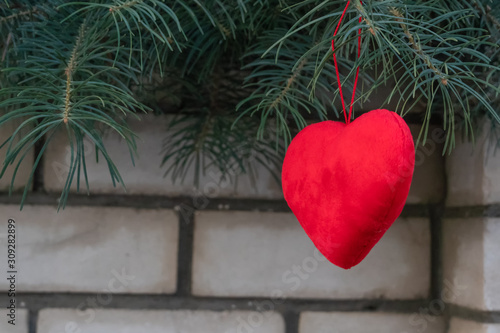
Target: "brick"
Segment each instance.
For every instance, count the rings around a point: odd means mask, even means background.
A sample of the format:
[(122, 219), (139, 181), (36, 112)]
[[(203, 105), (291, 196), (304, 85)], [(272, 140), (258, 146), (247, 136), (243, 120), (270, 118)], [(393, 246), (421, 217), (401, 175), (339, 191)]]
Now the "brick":
[[(26, 156), (22, 162), (17, 172), (15, 182), (14, 180), (13, 189), (15, 191), (19, 190), (24, 189), (27, 182), (33, 166), (34, 156), (33, 151), (30, 151)], [(0, 178), (0, 191), (8, 191), (11, 184), (12, 179), (17, 161), (13, 165), (9, 166), (6, 171), (2, 178)], [(0, 145), (6, 140), (7, 140), (17, 128), (18, 123), (10, 122), (3, 125), (0, 129)], [(2, 162), (0, 165), (0, 171), (2, 170), (7, 148), (3, 147), (0, 151), (0, 161)]]
[(193, 292), (200, 296), (212, 296), (235, 297), (244, 296), (310, 298), (343, 299), (377, 298), (398, 299), (426, 298), (429, 290), (430, 248), (429, 223), (423, 219), (399, 219), (395, 223), (362, 263), (348, 271), (343, 270), (326, 261), (317, 251), (292, 214), (286, 213), (240, 212), (207, 212), (197, 212), (195, 220), (193, 270)]
[[(481, 130), (475, 132), (475, 143), (463, 141), (459, 141), (451, 155), (447, 157), (446, 167), (448, 176), (447, 206), (481, 205), (500, 203), (500, 175), (498, 171), (500, 168), (500, 154), (495, 153), (496, 140), (494, 135), (490, 132), (491, 124), (485, 123)], [(455, 137), (460, 138), (462, 134), (458, 133)]]
[[(260, 198), (282, 198), (281, 188), (267, 170), (263, 167), (256, 167), (257, 173), (256, 185), (252, 186), (252, 181), (249, 175), (240, 176), (236, 185), (225, 182), (219, 183), (219, 178), (216, 171), (207, 171), (207, 176), (200, 179), (200, 185), (198, 189), (194, 188), (194, 169), (190, 168), (183, 183), (179, 178), (176, 182), (172, 181), (171, 176), (163, 177), (168, 165), (161, 169), (163, 142), (167, 134), (167, 125), (168, 117), (142, 116), (142, 121), (131, 121), (130, 125), (133, 131), (138, 134), (137, 146), (138, 156), (135, 160), (135, 168), (131, 162), (130, 153), (123, 139), (111, 134), (106, 137), (104, 142), (109, 154), (118, 168), (127, 188), (127, 194), (137, 194), (183, 196), (187, 195), (213, 197)], [(46, 190), (57, 192), (62, 191), (69, 169), (70, 153), (67, 139), (62, 131), (50, 144), (45, 155), (44, 181)], [(91, 193), (103, 193), (124, 194), (125, 192), (121, 187), (117, 188), (113, 187), (109, 174), (108, 168), (101, 156), (99, 164), (95, 162), (95, 153), (93, 145), (88, 141), (85, 145), (86, 149), (86, 157)], [(76, 190), (75, 184), (72, 191)]]
[(492, 324), (480, 323), (462, 319), (458, 318), (452, 318), (450, 322), (450, 327), (448, 333), (470, 333), (472, 332), (477, 333), (500, 333), (500, 324)]
[(8, 322), (11, 318), (7, 317), (8, 311), (4, 309), (0, 310), (0, 332), (11, 333), (28, 333), (28, 311), (24, 309), (17, 308), (15, 315), (15, 325), (9, 324)]
[[(274, 180), (265, 168), (257, 166), (257, 177), (255, 187), (248, 175), (241, 175), (236, 185), (227, 183), (217, 184), (218, 178), (212, 176), (218, 173), (208, 171), (206, 176), (201, 179), (199, 189), (194, 189), (193, 168), (190, 169), (184, 182), (177, 181), (173, 182), (170, 177), (164, 178), (166, 168), (160, 168), (162, 157), (162, 138), (166, 136), (166, 130), (168, 118), (162, 117), (144, 116), (142, 121), (131, 121), (131, 127), (139, 135), (138, 146), (138, 155), (135, 168), (132, 164), (129, 152), (123, 140), (112, 135), (106, 137), (105, 143), (111, 156), (118, 167), (127, 187), (128, 194), (173, 195), (201, 195), (211, 197), (270, 198), (277, 199), (282, 198), (281, 187)], [(424, 147), (419, 146), (416, 155), (416, 166), (414, 176), (407, 203), (418, 203), (437, 202), (441, 200), (444, 192), (443, 159), (441, 155), (442, 143), (439, 136), (432, 136), (432, 130), (429, 139)], [(61, 192), (69, 169), (69, 161), (70, 155), (65, 133), (60, 133), (46, 151), (45, 158), (44, 180), (47, 191)], [(88, 141), (85, 146), (91, 193), (125, 193), (123, 189), (113, 187), (105, 163), (95, 163), (93, 146)], [(410, 127), (415, 138), (417, 137), (421, 126), (411, 125)], [(72, 191), (76, 190), (75, 183)]]
[(453, 283), (456, 287), (451, 290), (449, 302), (466, 307), (482, 310), (500, 310), (500, 259), (498, 255), (500, 248), (498, 240), (500, 236), (500, 218), (475, 218), (473, 219), (450, 219), (444, 221), (444, 249), (443, 254), (445, 283)]
[(139, 333), (175, 333), (179, 332), (202, 333), (284, 333), (284, 321), (279, 314), (268, 312), (263, 313), (246, 311), (219, 312), (205, 311), (175, 311), (153, 310), (113, 310), (91, 309), (81, 312), (65, 309), (44, 309), (39, 312), (37, 333), (67, 332), (72, 333), (101, 333), (116, 332)]
[[(176, 288), (176, 269), (178, 234), (178, 223), (176, 215), (170, 210), (145, 210), (125, 208), (85, 207), (69, 207), (58, 213), (54, 206), (26, 206), (21, 213), (17, 205), (0, 206), (0, 216), (15, 218), (17, 227), (17, 252), (18, 288), (24, 292), (85, 292), (98, 293), (104, 296), (114, 293), (174, 293)], [(6, 258), (6, 246), (0, 246), (0, 258)], [(6, 272), (6, 260), (0, 260), (0, 271)], [(0, 289), (7, 289), (7, 281), (0, 278)], [(0, 232), (6, 234), (5, 223)]]
[(374, 333), (384, 333), (391, 332), (404, 333), (445, 333), (445, 324), (442, 317), (421, 317), (417, 313), (411, 314), (373, 313), (351, 312), (335, 312), (331, 313), (321, 312), (306, 312), (301, 314), (299, 326), (299, 333), (363, 333), (367, 332)]
[[(429, 133), (425, 145), (420, 144), (416, 146), (415, 161), (415, 168), (411, 186), (407, 201), (408, 204), (435, 203), (442, 201), (444, 197), (445, 184), (444, 167), (445, 163), (442, 155), (443, 147), (443, 130), (438, 127), (430, 126)], [(417, 140), (422, 126), (416, 125), (411, 125), (409, 126), (415, 141)]]

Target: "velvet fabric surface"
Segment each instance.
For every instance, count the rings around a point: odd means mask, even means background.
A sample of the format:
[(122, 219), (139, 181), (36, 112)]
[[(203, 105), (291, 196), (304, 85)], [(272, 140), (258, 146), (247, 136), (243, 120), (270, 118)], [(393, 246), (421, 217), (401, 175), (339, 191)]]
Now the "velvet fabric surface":
[(400, 214), (408, 196), (414, 168), (415, 152), (412, 136), (408, 127), (404, 120), (394, 112), (386, 110), (374, 110), (360, 116), (349, 124), (333, 121), (326, 121), (307, 126), (292, 140), (285, 157), (282, 172), (282, 185), (285, 199), (303, 228), (320, 252), (332, 263), (345, 269), (351, 268), (363, 260)]

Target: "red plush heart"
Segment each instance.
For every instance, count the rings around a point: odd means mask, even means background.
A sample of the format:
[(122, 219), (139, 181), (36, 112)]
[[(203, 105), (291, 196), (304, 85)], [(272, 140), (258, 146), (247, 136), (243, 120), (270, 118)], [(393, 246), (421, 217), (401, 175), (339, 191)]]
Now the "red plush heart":
[(285, 156), (282, 173), (282, 184), (285, 199), (305, 231), (321, 253), (335, 265), (348, 269), (362, 261), (400, 214), (407, 198), (413, 173), (415, 156), (414, 144), (408, 126), (400, 116), (388, 110), (375, 110), (362, 115), (348, 125), (340, 122), (326, 121), (307, 126), (293, 139)]

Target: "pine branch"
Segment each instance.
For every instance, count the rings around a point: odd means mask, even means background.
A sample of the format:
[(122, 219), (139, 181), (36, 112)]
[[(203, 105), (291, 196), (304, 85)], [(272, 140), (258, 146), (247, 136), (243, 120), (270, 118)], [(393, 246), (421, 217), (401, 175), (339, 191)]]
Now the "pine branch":
[(15, 13), (5, 17), (1, 17), (0, 20), (0, 24), (10, 21), (12, 21), (21, 18), (21, 17), (31, 15), (37, 12), (38, 12), (38, 8), (34, 7), (34, 8), (27, 10)]
[[(371, 86), (366, 86), (357, 101), (367, 100), (382, 85), (393, 79), (396, 83), (392, 93), (387, 97), (387, 103), (394, 98), (398, 98), (398, 106), (396, 111), (405, 114), (421, 101), (426, 101), (425, 119), (421, 138), (425, 141), (428, 125), (432, 114), (439, 109), (444, 119), (444, 128), (447, 132), (446, 150), (452, 147), (455, 124), (455, 100), (461, 103), (463, 117), (468, 121), (471, 115), (469, 106), (463, 103), (463, 93), (467, 96), (472, 95), (481, 106), (500, 122), (499, 114), (490, 104), (481, 86), (498, 91), (500, 90), (485, 79), (476, 77), (475, 70), (480, 69), (499, 70), (479, 49), (488, 45), (487, 38), (478, 21), (471, 18), (469, 10), (472, 5), (466, 2), (453, 4), (453, 9), (443, 9), (447, 4), (439, 2), (432, 3), (419, 1), (400, 3), (390, 2), (366, 2), (362, 7), (359, 0), (354, 0), (355, 7), (349, 10), (346, 19), (337, 36), (337, 54), (339, 61), (349, 64), (350, 68), (354, 68), (358, 65), (363, 69), (377, 71), (377, 76), (373, 80), (362, 71), (365, 80), (373, 82)], [(285, 43), (296, 39), (299, 34), (308, 34), (323, 38), (317, 43), (326, 51), (332, 35), (317, 36), (317, 32), (327, 30), (332, 31), (341, 14), (342, 3), (337, 1), (325, 2), (318, 5), (311, 1), (305, 1), (289, 9), (307, 8), (302, 17), (280, 38), (275, 41), (269, 50), (276, 48), (280, 54), (289, 55), (284, 49)], [(349, 61), (355, 51), (355, 37), (353, 33), (362, 28), (365, 47), (358, 62)], [(322, 57), (316, 70), (310, 79), (309, 90), (314, 91), (319, 77), (327, 75), (324, 70), (324, 59), (331, 57), (331, 52), (328, 57)], [(345, 79), (349, 79), (355, 73), (351, 70)], [(434, 85), (435, 79), (442, 85), (438, 88)], [(363, 18), (362, 23), (358, 23), (358, 14)], [(442, 98), (446, 99), (446, 104), (439, 104)], [(403, 16), (402, 11), (407, 12), (407, 18)], [(418, 19), (414, 17), (412, 13), (418, 13)], [(354, 12), (358, 12), (356, 16), (349, 15)]]
[(475, 2), (475, 7), (480, 13), (486, 17), (487, 21), (491, 22), (496, 28), (498, 30), (500, 30), (500, 20), (491, 13), (492, 9), (491, 6), (487, 5), (483, 8), (478, 4), (480, 3)]
[(391, 8), (390, 13), (397, 17), (396, 21), (400, 22), (400, 25), (408, 39), (411, 45), (418, 55), (423, 59), (426, 64), (436, 75), (436, 76), (440, 78), (442, 84), (447, 85), (448, 83), (447, 79), (446, 79), (444, 74), (437, 68), (432, 64), (430, 56), (423, 50), (420, 44), (415, 41), (415, 39), (407, 25), (404, 22), (404, 18), (401, 12), (396, 8)]
[(132, 7), (143, 2), (145, 0), (130, 0), (132, 1), (125, 2), (122, 4), (114, 6), (111, 6), (109, 9), (110, 12), (114, 12), (119, 11), (126, 8)]
[(4, 44), (4, 49), (2, 53), (2, 57), (1, 60), (2, 62), (5, 61), (6, 55), (12, 40), (13, 34), (10, 32), (9, 31), (7, 38), (7, 39)]
[[(102, 155), (108, 167), (113, 184), (124, 184), (118, 169), (109, 156), (103, 141), (104, 130), (113, 131), (124, 139), (130, 150), (132, 157), (136, 146), (134, 135), (123, 121), (126, 116), (137, 110), (146, 110), (145, 106), (135, 100), (128, 88), (122, 89), (118, 87), (125, 77), (132, 78), (134, 74), (122, 62), (123, 55), (119, 55), (115, 61), (107, 57), (116, 51), (108, 46), (109, 42), (102, 42), (107, 37), (108, 31), (100, 26), (92, 26), (87, 22), (97, 22), (90, 17), (83, 20), (75, 20), (65, 27), (68, 34), (59, 34), (54, 32), (63, 31), (60, 26), (61, 19), (62, 11), (49, 21), (28, 23), (22, 28), (31, 31), (17, 47), (17, 51), (26, 55), (26, 60), (20, 61), (17, 67), (8, 67), (3, 70), (12, 84), (0, 91), (0, 109), (8, 110), (0, 119), (0, 128), (4, 123), (17, 119), (25, 119), (3, 146), (6, 151), (6, 157), (0, 177), (4, 174), (9, 165), (14, 164), (16, 172), (20, 164), (31, 150), (45, 137), (45, 141), (35, 160), (31, 174), (24, 190), (22, 202), (24, 203), (35, 171), (47, 146), (60, 130), (65, 130), (71, 153), (68, 173), (61, 195), (59, 205), (63, 208), (74, 183), (78, 192), (82, 175), (89, 192), (83, 141), (86, 139), (95, 144), (97, 155)], [(29, 128), (33, 128), (28, 135), (20, 135)], [(124, 69), (121, 73), (112, 64)]]
[(287, 80), (287, 83), (279, 95), (271, 104), (268, 109), (268, 111), (274, 110), (281, 103), (283, 99), (289, 92), (292, 86), (295, 82), (297, 78), (300, 74), (304, 67), (307, 62), (307, 58), (304, 58), (293, 72), (292, 76)]
[[(114, 132), (125, 140), (133, 158), (135, 148), (134, 135), (126, 124), (126, 119), (150, 105), (158, 112), (181, 113), (179, 130), (171, 127), (165, 147), (165, 171), (175, 179), (184, 177), (193, 165), (198, 180), (206, 169), (214, 168), (231, 177), (244, 171), (251, 172), (252, 162), (279, 167), (279, 155), (298, 129), (307, 125), (306, 118), (318, 120), (334, 119), (341, 116), (335, 102), (339, 96), (330, 47), (332, 34), (346, 3), (342, 0), (292, 2), (284, 0), (97, 0), (69, 2), (61, 0), (20, 0), (0, 7), (0, 33), (2, 37), (2, 69), (0, 77), (0, 127), (7, 122), (22, 119), (14, 134), (1, 146), (7, 153), (0, 176), (10, 164), (17, 170), (19, 164), (36, 144), (42, 149), (35, 159), (34, 171), (45, 150), (57, 131), (64, 130), (71, 149), (71, 164), (61, 197), (62, 208), (74, 182), (78, 190), (81, 178), (88, 185), (82, 142), (90, 139), (108, 166), (113, 184), (123, 184), (123, 180), (105, 148), (103, 137), (105, 131)], [(340, 77), (346, 88), (351, 88), (356, 66), (361, 68), (361, 83), (358, 89), (355, 110), (361, 111), (382, 86), (391, 84), (392, 90), (380, 107), (395, 101), (396, 111), (403, 115), (422, 104), (423, 130), (420, 137), (424, 142), (430, 118), (439, 117), (447, 134), (445, 149), (449, 151), (454, 145), (454, 131), (461, 121), (468, 128), (474, 119), (485, 112), (496, 122), (500, 122), (498, 106), (500, 68), (498, 45), (500, 10), (486, 0), (406, 0), (368, 1), (353, 0), (336, 38), (336, 53), (341, 69)], [(358, 28), (363, 30), (361, 57), (356, 58)], [(31, 176), (23, 196), (28, 193)]]
[(85, 27), (85, 23), (82, 23), (79, 29), (79, 32), (77, 37), (69, 60), (68, 65), (65, 70), (66, 79), (65, 102), (63, 118), (63, 121), (66, 125), (68, 122), (69, 115), (71, 108), (71, 103), (72, 83), (73, 75), (76, 69), (77, 59), (77, 55), (82, 42), (84, 37)]

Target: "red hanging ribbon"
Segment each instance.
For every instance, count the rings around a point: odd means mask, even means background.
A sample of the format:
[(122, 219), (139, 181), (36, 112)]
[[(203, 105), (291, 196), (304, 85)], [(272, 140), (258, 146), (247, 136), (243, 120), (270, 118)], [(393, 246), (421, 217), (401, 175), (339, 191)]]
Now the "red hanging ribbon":
[[(340, 96), (346, 124), (349, 124), (351, 119), (352, 110), (354, 102), (356, 90), (359, 74), (359, 65), (357, 68), (355, 79), (354, 87), (351, 101), (348, 116), (347, 114), (344, 101), (341, 83), (337, 60), (335, 50), (334, 42), (334, 38), (332, 40), (332, 48), (335, 67), (338, 85), (339, 87)], [(339, 21), (333, 36), (335, 37), (339, 29), (341, 23), (350, 4), (350, 1), (348, 1)], [(358, 32), (358, 46), (357, 57), (360, 58), (361, 46), (361, 27)], [(362, 22), (362, 18), (360, 15), (359, 22), (360, 23)]]

